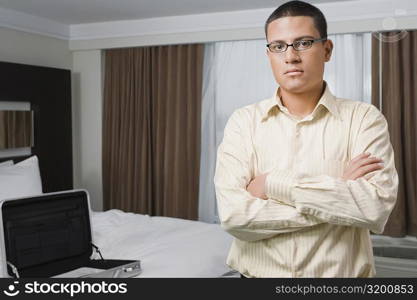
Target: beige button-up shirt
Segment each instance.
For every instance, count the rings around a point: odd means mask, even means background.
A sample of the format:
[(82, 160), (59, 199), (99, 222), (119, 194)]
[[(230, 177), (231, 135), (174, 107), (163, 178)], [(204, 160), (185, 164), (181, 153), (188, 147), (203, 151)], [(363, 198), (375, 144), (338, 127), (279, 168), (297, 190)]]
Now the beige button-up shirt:
[[(277, 95), (278, 90), (273, 97), (237, 110), (232, 114), (226, 126), (222, 143), (218, 148), (216, 170), (214, 179), (220, 220), (223, 228), (235, 237), (226, 264), (248, 277), (374, 277), (375, 271), (370, 231), (381, 234), (396, 201), (398, 186), (398, 176), (395, 168), (393, 148), (390, 141), (386, 119), (376, 107), (370, 104), (334, 97), (326, 84), (325, 91), (311, 114), (303, 118), (298, 118), (290, 114)], [(383, 160), (384, 167), (357, 179), (344, 181), (341, 177), (350, 160), (365, 151)], [(269, 173), (266, 180), (266, 200), (254, 197), (245, 189), (253, 178), (264, 173)]]

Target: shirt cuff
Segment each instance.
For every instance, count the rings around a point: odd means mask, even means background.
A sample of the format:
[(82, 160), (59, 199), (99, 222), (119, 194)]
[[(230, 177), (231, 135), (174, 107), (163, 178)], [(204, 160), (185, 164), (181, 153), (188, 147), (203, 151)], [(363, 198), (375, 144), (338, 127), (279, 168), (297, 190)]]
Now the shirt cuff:
[(266, 178), (265, 185), (265, 193), (268, 198), (271, 198), (283, 203), (290, 205), (295, 207), (295, 203), (291, 195), (292, 190), (294, 186), (296, 177), (294, 173), (290, 171), (281, 170), (277, 170), (268, 174)]

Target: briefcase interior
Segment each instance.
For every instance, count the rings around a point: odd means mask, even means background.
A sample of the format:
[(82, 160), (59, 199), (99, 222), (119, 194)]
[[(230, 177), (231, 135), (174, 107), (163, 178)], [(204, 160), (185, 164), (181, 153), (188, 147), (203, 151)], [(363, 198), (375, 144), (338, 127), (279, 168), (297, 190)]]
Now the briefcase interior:
[[(99, 250), (92, 242), (89, 200), (88, 194), (84, 189), (64, 192), (45, 194), (39, 196), (8, 200), (2, 200), (1, 205), (1, 224), (2, 228), (0, 232), (3, 236), (2, 254), (3, 260), (7, 265), (7, 275), (14, 277), (50, 277), (69, 272), (81, 268), (103, 269), (103, 277), (132, 277), (140, 273), (140, 261), (128, 260), (103, 259)], [(101, 259), (91, 259), (94, 248), (100, 255)], [(100, 277), (99, 273), (91, 277)]]

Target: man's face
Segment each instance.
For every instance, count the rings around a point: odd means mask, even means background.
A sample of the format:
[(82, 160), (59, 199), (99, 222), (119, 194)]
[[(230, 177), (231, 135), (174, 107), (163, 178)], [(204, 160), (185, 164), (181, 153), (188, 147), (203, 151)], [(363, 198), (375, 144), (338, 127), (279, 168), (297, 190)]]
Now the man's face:
[[(302, 93), (313, 89), (320, 85), (323, 79), (324, 67), (325, 62), (329, 61), (333, 46), (331, 41), (327, 39), (324, 43), (318, 42), (313, 43), (312, 47), (306, 50), (298, 51), (292, 47), (288, 47), (286, 51), (281, 53), (273, 53), (267, 50), (268, 55), (276, 82), (285, 90), (292, 93)], [(294, 17), (285, 17), (275, 20), (268, 25), (267, 34), (268, 43), (279, 41), (283, 41), (291, 45), (295, 40), (302, 38), (309, 39), (316, 39), (321, 38), (319, 33), (314, 24), (313, 18), (306, 16), (298, 16)], [(302, 72), (287, 72), (294, 69), (300, 70)]]

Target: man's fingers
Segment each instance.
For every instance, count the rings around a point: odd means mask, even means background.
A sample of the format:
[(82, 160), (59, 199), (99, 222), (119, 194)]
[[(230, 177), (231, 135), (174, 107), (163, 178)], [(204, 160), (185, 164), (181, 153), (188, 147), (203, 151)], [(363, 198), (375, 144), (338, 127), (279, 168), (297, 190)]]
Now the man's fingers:
[(364, 152), (366, 153), (362, 153), (360, 154), (350, 161), (351, 164), (353, 164), (357, 162), (363, 158), (365, 158), (369, 156), (371, 154), (368, 152)]
[(368, 173), (382, 168), (383, 166), (381, 163), (382, 159), (374, 157), (370, 157), (370, 153), (362, 153), (351, 160), (344, 174), (343, 178), (347, 179), (354, 180), (367, 174)]
[(354, 170), (363, 166), (374, 163), (382, 162), (383, 161), (379, 158), (375, 157), (367, 157), (370, 155), (365, 154), (364, 155), (360, 155), (349, 163), (349, 168), (353, 169)]
[(382, 162), (382, 159), (374, 157), (370, 157), (370, 158), (363, 159), (358, 162), (358, 167), (361, 167), (369, 164), (378, 163)]
[(356, 179), (365, 175), (373, 171), (378, 170), (383, 168), (383, 165), (379, 163), (371, 163), (373, 164), (366, 165), (362, 167), (357, 170), (352, 174), (353, 180), (357, 180)]

